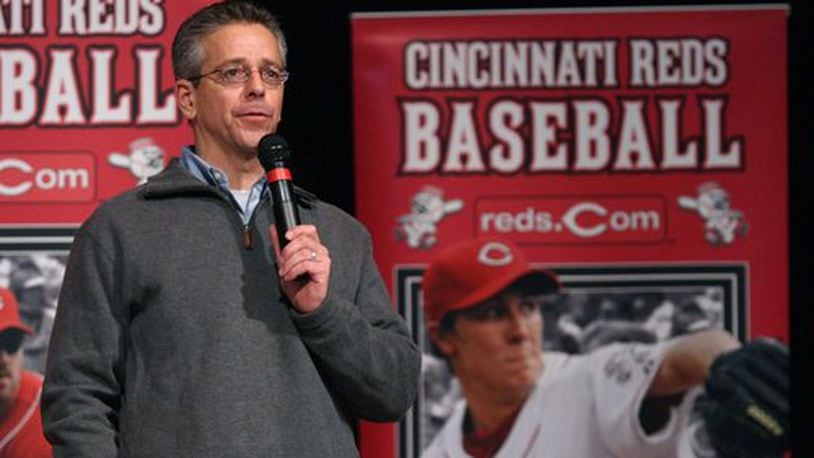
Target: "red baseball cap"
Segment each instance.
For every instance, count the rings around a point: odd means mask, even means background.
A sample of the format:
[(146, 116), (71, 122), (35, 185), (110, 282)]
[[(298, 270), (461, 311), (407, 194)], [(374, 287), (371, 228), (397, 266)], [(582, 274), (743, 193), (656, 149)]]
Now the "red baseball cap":
[(443, 318), (447, 313), (476, 305), (496, 295), (514, 282), (523, 278), (529, 277), (535, 280), (532, 285), (539, 287), (539, 292), (544, 293), (558, 291), (560, 284), (555, 274), (531, 266), (520, 249), (509, 241), (486, 238), (479, 238), (456, 243), (442, 250), (432, 262), (423, 277), (424, 314), (426, 323), (431, 333), (435, 331)]
[(0, 288), (0, 332), (3, 332), (9, 329), (17, 329), (28, 334), (33, 335), (33, 331), (20, 320), (17, 301), (12, 292), (4, 288)]

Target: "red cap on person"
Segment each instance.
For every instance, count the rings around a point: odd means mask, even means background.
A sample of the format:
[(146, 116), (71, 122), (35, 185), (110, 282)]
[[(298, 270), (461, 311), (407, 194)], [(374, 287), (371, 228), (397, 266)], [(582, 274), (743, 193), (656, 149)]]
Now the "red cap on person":
[(450, 312), (467, 308), (478, 304), (496, 295), (518, 280), (528, 278), (533, 281), (529, 284), (541, 293), (555, 292), (559, 289), (559, 282), (554, 274), (545, 270), (535, 268), (529, 263), (520, 249), (509, 241), (484, 238), (479, 238), (453, 244), (440, 252), (430, 265), (423, 277), (424, 316), (427, 326), (431, 333), (435, 332), (443, 317)]
[(18, 303), (12, 292), (4, 288), (0, 288), (0, 332), (3, 332), (9, 329), (17, 329), (28, 334), (33, 335), (33, 331), (20, 320)]

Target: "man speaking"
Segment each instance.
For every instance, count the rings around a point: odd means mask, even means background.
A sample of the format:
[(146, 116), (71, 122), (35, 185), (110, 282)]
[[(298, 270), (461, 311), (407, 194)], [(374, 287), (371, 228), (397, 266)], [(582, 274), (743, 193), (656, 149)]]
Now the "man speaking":
[(286, 40), (273, 15), (249, 2), (223, 2), (199, 10), (182, 24), (172, 46), (176, 101), (193, 131), (195, 142), (148, 183), (104, 203), (78, 231), (67, 268), (51, 342), (43, 398), (44, 429), (56, 456), (309, 456), (357, 456), (353, 429), (356, 420), (395, 421), (405, 413), (414, 399), (421, 357), (402, 320), (392, 311), (388, 295), (373, 260), (368, 232), (351, 216), (299, 189), (294, 193), (302, 223), (284, 232), (285, 241), (278, 241), (264, 171), (257, 157), (258, 142), (264, 135), (275, 132), (280, 121), (286, 79)]

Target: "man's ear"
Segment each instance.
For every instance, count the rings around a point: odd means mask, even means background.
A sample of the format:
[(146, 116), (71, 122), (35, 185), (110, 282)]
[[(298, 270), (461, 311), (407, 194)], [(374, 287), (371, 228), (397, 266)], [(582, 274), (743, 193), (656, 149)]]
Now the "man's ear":
[(431, 338), (438, 349), (449, 358), (452, 358), (456, 352), (456, 346), (454, 342), (454, 331), (450, 330), (439, 331), (437, 329), (431, 332)]
[(195, 119), (197, 110), (195, 95), (195, 86), (189, 80), (179, 79), (175, 81), (174, 91), (177, 105), (182, 115), (187, 121), (191, 121)]

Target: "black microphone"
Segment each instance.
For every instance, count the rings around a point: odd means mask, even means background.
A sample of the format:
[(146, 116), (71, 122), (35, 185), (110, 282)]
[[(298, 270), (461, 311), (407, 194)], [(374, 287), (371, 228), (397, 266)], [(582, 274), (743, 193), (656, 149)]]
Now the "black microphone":
[(281, 250), (288, 242), (284, 235), (288, 230), (300, 224), (300, 218), (294, 195), (292, 177), (286, 163), (291, 154), (286, 141), (282, 136), (275, 134), (268, 134), (260, 139), (258, 146), (258, 158), (265, 171), (272, 199), (275, 222), (279, 243)]

